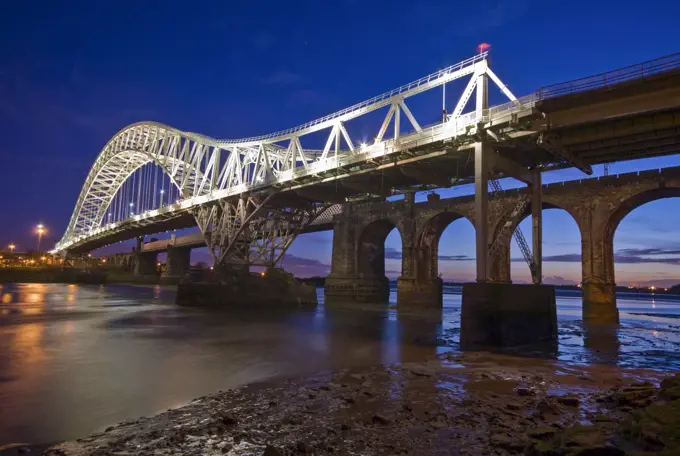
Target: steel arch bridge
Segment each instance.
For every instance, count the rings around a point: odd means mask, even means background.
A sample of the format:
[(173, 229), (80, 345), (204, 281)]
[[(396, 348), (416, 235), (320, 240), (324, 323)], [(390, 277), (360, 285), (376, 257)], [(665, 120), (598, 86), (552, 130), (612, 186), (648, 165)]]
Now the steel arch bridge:
[[(300, 126), (265, 135), (235, 140), (219, 140), (152, 122), (136, 123), (121, 130), (104, 146), (86, 178), (67, 228), (51, 253), (81, 252), (138, 235), (161, 231), (160, 227), (199, 225), (215, 263), (275, 264), (296, 236), (343, 209), (322, 197), (301, 198), (299, 194), (323, 192), (323, 186), (338, 181), (377, 180), (376, 172), (397, 168), (417, 182), (422, 174), (414, 165), (465, 151), (482, 135), (500, 141), (536, 132), (526, 130), (526, 120), (536, 117), (535, 105), (540, 94), (517, 99), (490, 68), (486, 51), (398, 88)], [(406, 104), (409, 98), (465, 77), (470, 79), (450, 112), (444, 111), (440, 123), (422, 127)], [(387, 111), (371, 144), (360, 144), (350, 136), (345, 123), (381, 109)], [(569, 163), (587, 171), (589, 167), (572, 157), (562, 155), (546, 141), (543, 147), (550, 151), (551, 162)], [(493, 107), (488, 107), (488, 82), (489, 78), (510, 101)], [(325, 130), (327, 134), (324, 149), (303, 148), (307, 136)], [(463, 113), (474, 94), (473, 111)], [(386, 194), (368, 189), (363, 195)], [(438, 185), (449, 186), (454, 182), (449, 180)], [(402, 113), (409, 123), (402, 126)]]

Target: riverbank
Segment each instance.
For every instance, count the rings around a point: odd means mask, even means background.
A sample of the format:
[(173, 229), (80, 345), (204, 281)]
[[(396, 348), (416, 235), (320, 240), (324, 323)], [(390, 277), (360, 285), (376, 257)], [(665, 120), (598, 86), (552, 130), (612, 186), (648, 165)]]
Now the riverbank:
[(308, 377), (256, 384), (199, 398), (187, 405), (155, 416), (117, 424), (84, 438), (58, 445), (47, 451), (48, 455), (101, 455), (105, 454), (150, 455), (182, 454), (223, 455), (357, 454), (370, 455), (416, 454), (421, 455), (458, 454), (533, 454), (537, 455), (618, 454), (633, 451), (660, 451), (669, 440), (669, 426), (680, 425), (680, 377), (665, 381), (663, 389), (653, 387), (663, 379), (659, 373), (648, 371), (625, 371), (599, 366), (577, 368), (549, 363), (507, 358), (505, 367), (498, 367), (497, 354), (445, 354), (429, 362), (391, 366), (348, 369)]

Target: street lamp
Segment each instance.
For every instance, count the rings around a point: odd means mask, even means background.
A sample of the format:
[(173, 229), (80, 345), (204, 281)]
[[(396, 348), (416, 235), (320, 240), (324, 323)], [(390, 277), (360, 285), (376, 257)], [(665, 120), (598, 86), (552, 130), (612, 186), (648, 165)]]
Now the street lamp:
[(38, 237), (37, 246), (37, 251), (40, 252), (40, 247), (41, 239), (44, 234), (46, 230), (43, 224), (38, 224), (36, 228), (36, 232)]
[(16, 247), (17, 246), (13, 243), (10, 243), (8, 247), (11, 253), (13, 253)]

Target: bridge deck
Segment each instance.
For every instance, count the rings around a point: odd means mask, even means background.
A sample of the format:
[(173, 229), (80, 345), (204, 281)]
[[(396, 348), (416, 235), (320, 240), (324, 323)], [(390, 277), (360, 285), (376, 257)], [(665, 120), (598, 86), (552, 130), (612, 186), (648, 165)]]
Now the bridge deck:
[[(483, 119), (483, 127), (497, 138), (494, 148), (501, 157), (512, 160), (522, 168), (556, 169), (572, 166), (536, 144), (537, 135), (548, 132), (557, 134), (567, 153), (588, 164), (605, 163), (677, 153), (680, 146), (680, 72), (676, 56), (651, 66), (650, 75), (644, 73), (644, 64), (570, 83), (561, 84), (525, 98), (520, 105), (512, 103), (491, 108)], [(269, 203), (280, 208), (312, 201), (338, 203), (407, 191), (446, 187), (470, 182), (474, 177), (473, 143), (477, 140), (473, 134), (451, 134), (451, 128), (444, 124), (437, 124), (380, 144), (385, 150), (379, 153), (338, 154), (337, 164), (330, 168), (324, 163), (300, 170), (266, 187), (251, 189), (258, 192), (279, 192)], [(85, 251), (132, 237), (196, 225), (190, 210), (195, 206), (214, 198), (238, 198), (240, 194), (225, 190), (217, 190), (213, 194), (197, 196), (194, 200), (171, 205), (74, 241), (69, 251)], [(578, 93), (568, 93), (575, 86)], [(323, 224), (316, 223), (314, 230)]]

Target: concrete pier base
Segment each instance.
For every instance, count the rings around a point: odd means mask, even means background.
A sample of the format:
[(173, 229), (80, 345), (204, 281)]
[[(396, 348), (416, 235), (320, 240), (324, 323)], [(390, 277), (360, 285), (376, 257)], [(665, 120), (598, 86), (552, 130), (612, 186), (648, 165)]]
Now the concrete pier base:
[(164, 283), (179, 283), (180, 279), (186, 275), (190, 269), (190, 262), (191, 248), (179, 248), (175, 247), (169, 249), (167, 253), (166, 266), (166, 271), (161, 276), (161, 281)]
[(359, 302), (380, 303), (388, 303), (390, 290), (389, 287), (389, 281), (386, 277), (378, 278), (357, 278), (335, 277), (331, 275), (325, 280), (325, 303)]
[(401, 307), (408, 306), (426, 307), (441, 308), (443, 301), (443, 281), (439, 278), (425, 280), (400, 277), (397, 282), (397, 305)]
[(178, 286), (176, 304), (184, 306), (211, 307), (278, 307), (282, 308), (297, 307), (315, 307), (317, 303), (316, 288), (298, 281), (290, 274), (278, 269), (268, 270), (264, 275), (247, 273), (223, 275), (222, 280), (218, 282), (200, 282), (182, 281)]
[(137, 275), (157, 275), (157, 260), (158, 252), (148, 252), (146, 253), (136, 253), (135, 259), (134, 274)]
[(584, 282), (582, 286), (583, 298), (583, 304), (582, 308), (584, 322), (598, 324), (619, 324), (619, 315), (616, 302), (616, 285), (613, 283), (591, 282)]
[(466, 283), (463, 287), (460, 343), (462, 348), (491, 348), (554, 342), (557, 338), (557, 324), (555, 291), (553, 286), (493, 283)]

